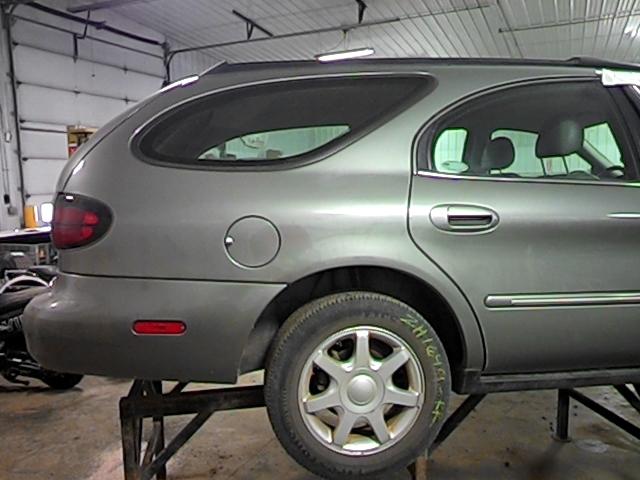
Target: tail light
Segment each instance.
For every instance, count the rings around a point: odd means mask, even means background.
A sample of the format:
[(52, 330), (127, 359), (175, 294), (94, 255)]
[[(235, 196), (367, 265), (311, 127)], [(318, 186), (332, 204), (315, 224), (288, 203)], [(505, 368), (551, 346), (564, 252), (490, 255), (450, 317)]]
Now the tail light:
[(58, 249), (65, 249), (86, 246), (100, 239), (107, 231), (112, 221), (112, 214), (108, 207), (95, 199), (73, 194), (59, 194), (55, 202), (52, 226), (52, 238), (54, 247)]

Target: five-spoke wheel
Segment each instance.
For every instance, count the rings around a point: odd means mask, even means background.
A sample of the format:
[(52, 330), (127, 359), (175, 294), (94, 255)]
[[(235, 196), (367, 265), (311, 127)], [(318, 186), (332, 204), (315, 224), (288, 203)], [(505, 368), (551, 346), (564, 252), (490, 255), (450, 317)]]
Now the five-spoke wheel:
[(325, 478), (353, 479), (382, 478), (405, 467), (426, 450), (437, 434), (445, 417), (450, 387), (449, 367), (445, 351), (436, 333), (422, 316), (406, 304), (387, 296), (368, 292), (345, 292), (324, 297), (308, 303), (291, 315), (280, 329), (273, 343), (266, 365), (265, 398), (270, 419), (276, 435), (289, 454), (304, 467)]

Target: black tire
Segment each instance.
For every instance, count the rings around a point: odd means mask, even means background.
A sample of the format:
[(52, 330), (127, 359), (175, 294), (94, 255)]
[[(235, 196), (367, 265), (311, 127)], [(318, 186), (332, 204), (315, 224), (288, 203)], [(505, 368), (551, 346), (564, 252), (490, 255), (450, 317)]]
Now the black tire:
[(68, 390), (74, 387), (83, 379), (83, 375), (75, 374), (68, 374), (48, 371), (44, 373), (41, 379), (47, 386), (54, 390)]
[[(276, 435), (284, 448), (301, 466), (322, 477), (333, 479), (345, 479), (382, 478), (407, 466), (430, 446), (440, 429), (445, 418), (451, 384), (449, 364), (442, 344), (435, 332), (420, 314), (405, 304), (387, 296), (368, 292), (348, 292), (327, 296), (311, 302), (293, 313), (282, 326), (272, 345), (267, 361), (265, 380), (265, 399), (271, 423)], [(350, 456), (333, 450), (319, 441), (306, 427), (298, 403), (298, 383), (306, 361), (319, 344), (337, 332), (360, 324), (385, 329), (400, 337), (416, 355), (422, 370), (425, 389), (424, 401), (415, 423), (398, 442), (379, 452), (360, 456)]]

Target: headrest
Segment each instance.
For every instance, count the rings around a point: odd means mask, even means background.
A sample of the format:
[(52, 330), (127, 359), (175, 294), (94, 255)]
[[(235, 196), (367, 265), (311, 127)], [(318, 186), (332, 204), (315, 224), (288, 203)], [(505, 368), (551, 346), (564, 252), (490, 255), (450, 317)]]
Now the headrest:
[(583, 144), (583, 129), (580, 123), (571, 119), (566, 119), (562, 120), (550, 122), (543, 126), (536, 143), (536, 155), (539, 158), (552, 157), (562, 157), (570, 155), (580, 150)]
[(481, 161), (482, 168), (488, 172), (492, 170), (501, 170), (509, 167), (515, 159), (515, 150), (511, 141), (506, 138), (496, 138), (488, 143), (484, 150)]

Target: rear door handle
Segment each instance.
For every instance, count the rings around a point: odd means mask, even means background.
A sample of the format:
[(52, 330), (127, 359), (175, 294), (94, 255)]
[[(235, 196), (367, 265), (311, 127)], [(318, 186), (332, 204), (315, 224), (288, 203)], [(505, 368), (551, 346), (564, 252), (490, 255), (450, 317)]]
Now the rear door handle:
[(471, 233), (488, 231), (496, 227), (499, 222), (499, 218), (496, 212), (488, 208), (471, 205), (441, 205), (433, 208), (430, 213), (430, 217), (431, 221), (438, 229), (446, 231)]

